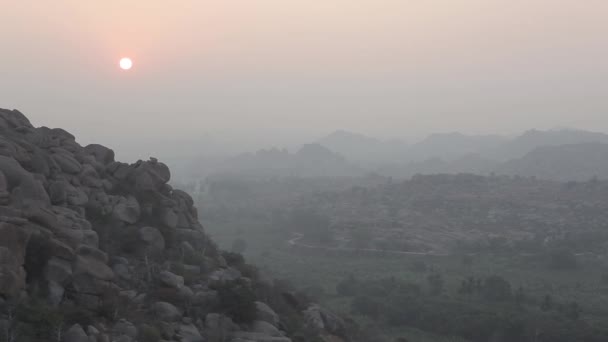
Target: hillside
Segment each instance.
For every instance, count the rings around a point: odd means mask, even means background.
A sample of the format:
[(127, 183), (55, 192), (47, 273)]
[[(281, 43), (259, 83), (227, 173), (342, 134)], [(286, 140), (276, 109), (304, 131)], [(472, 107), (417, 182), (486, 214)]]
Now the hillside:
[(499, 174), (505, 174), (527, 176), (563, 181), (585, 181), (595, 177), (603, 179), (608, 179), (608, 144), (602, 143), (581, 143), (556, 146), (545, 146), (537, 148), (523, 157), (510, 160), (502, 164), (495, 168), (495, 172)]
[(497, 160), (505, 161), (516, 158), (520, 158), (540, 147), (551, 146), (556, 146), (587, 143), (608, 143), (608, 135), (603, 133), (568, 129), (550, 130), (546, 131), (534, 130), (529, 130), (515, 138), (505, 143), (490, 149), (486, 151), (487, 155)]
[(362, 170), (348, 161), (342, 156), (318, 144), (306, 144), (293, 154), (284, 149), (270, 149), (260, 150), (254, 153), (246, 153), (226, 160), (215, 167), (211, 175), (219, 175), (248, 178), (289, 177), (300, 177), (304, 178), (319, 177), (336, 177), (355, 176), (363, 174)]
[(188, 342), (206, 341), (261, 342), (316, 341), (349, 341), (349, 331), (343, 320), (287, 288), (266, 280), (238, 254), (222, 252), (206, 235), (190, 195), (168, 185), (171, 175), (168, 167), (155, 159), (128, 164), (116, 161), (112, 150), (101, 145), (80, 146), (71, 134), (61, 129), (35, 128), (24, 115), (15, 110), (0, 110), (0, 333), (6, 342), (50, 341), (81, 342), (177, 341)]
[(395, 140), (389, 141), (383, 141), (360, 134), (342, 130), (338, 130), (316, 141), (321, 145), (344, 156), (351, 161), (361, 163), (383, 163), (392, 161), (403, 157), (407, 151), (408, 145), (404, 142)]

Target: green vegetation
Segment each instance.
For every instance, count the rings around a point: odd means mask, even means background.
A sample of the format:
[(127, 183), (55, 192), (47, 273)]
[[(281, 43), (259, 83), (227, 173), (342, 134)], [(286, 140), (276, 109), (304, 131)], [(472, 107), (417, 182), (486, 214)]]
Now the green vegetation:
[[(377, 341), (393, 342), (400, 338), (410, 341), (590, 341), (608, 341), (608, 263), (602, 248), (608, 240), (600, 222), (604, 221), (603, 196), (596, 191), (603, 183), (592, 188), (583, 183), (565, 185), (525, 179), (451, 178), (419, 178), (409, 185), (374, 188), (355, 188), (324, 193), (299, 194), (292, 199), (275, 184), (275, 190), (284, 199), (255, 209), (244, 204), (227, 219), (219, 217), (211, 205), (202, 206), (201, 215), (218, 218), (206, 221), (206, 229), (223, 248), (230, 247), (237, 238), (247, 241), (246, 257), (266, 274), (286, 280), (338, 313), (355, 321)], [(428, 245), (441, 246), (451, 235), (452, 245), (437, 254), (390, 254), (392, 249), (417, 251), (420, 244), (398, 238), (412, 233), (407, 226), (398, 222), (415, 217), (398, 210), (367, 210), (366, 207), (383, 201), (389, 209), (404, 201), (421, 212), (417, 222), (427, 230), (415, 229), (416, 237)], [(568, 210), (534, 209), (517, 205), (521, 195), (521, 202), (532, 201), (526, 194), (531, 185), (536, 186), (534, 201), (545, 197), (550, 204), (555, 191), (568, 193)], [(495, 194), (494, 190), (488, 192), (488, 182), (495, 182), (499, 192), (510, 188), (509, 201), (465, 196), (470, 189)], [(448, 191), (455, 199), (451, 202), (439, 199), (420, 200), (431, 191)], [(484, 236), (479, 233), (488, 215), (492, 221), (488, 226), (491, 234)], [(425, 222), (437, 219), (446, 226), (436, 229)], [(466, 234), (466, 229), (473, 231), (475, 239), (454, 240)], [(549, 221), (562, 222), (561, 230), (553, 229)], [(296, 232), (304, 235), (295, 245), (288, 243), (298, 236)], [(230, 202), (226, 202), (222, 210), (231, 210)], [(404, 216), (392, 222), (397, 212)], [(406, 196), (419, 198), (409, 203)], [(202, 201), (209, 204), (211, 199), (203, 196)], [(386, 248), (380, 248), (378, 241), (384, 241)], [(319, 247), (303, 248), (300, 244)], [(527, 219), (516, 221), (520, 215)]]

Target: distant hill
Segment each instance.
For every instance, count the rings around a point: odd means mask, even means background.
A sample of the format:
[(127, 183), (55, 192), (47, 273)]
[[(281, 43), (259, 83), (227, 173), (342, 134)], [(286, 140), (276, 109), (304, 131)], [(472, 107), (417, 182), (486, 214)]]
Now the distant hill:
[(364, 134), (355, 133), (342, 130), (338, 130), (318, 140), (317, 143), (333, 151), (342, 155), (353, 162), (366, 163), (375, 163), (390, 162), (403, 157), (407, 151), (408, 145), (404, 141), (394, 140), (384, 141), (363, 135)]
[[(593, 144), (608, 144), (608, 135), (603, 133), (568, 129), (546, 131), (530, 130), (514, 137), (495, 135), (468, 135), (456, 132), (450, 133), (433, 134), (419, 142), (409, 145), (401, 141), (385, 141), (357, 133), (339, 130), (319, 139), (316, 143), (306, 144), (294, 153), (278, 148), (265, 149), (252, 153), (244, 153), (234, 157), (202, 157), (187, 163), (176, 162), (176, 173), (186, 179), (200, 179), (210, 175), (226, 175), (244, 177), (326, 177), (359, 176), (372, 172), (398, 178), (408, 178), (416, 174), (461, 173), (488, 174), (492, 172), (508, 174), (534, 175), (543, 178), (566, 180), (578, 180), (603, 175), (602, 147)], [(553, 149), (547, 148), (579, 144), (582, 146)], [(570, 156), (565, 158), (561, 154)]]
[(411, 146), (408, 152), (407, 156), (410, 161), (420, 161), (432, 158), (439, 158), (447, 161), (461, 158), (466, 155), (478, 154), (488, 149), (496, 148), (508, 142), (508, 138), (498, 135), (467, 135), (456, 132), (448, 133), (433, 134), (421, 141)]
[(380, 175), (393, 177), (401, 179), (405, 178), (409, 178), (417, 174), (438, 174), (442, 173), (453, 174), (465, 173), (480, 174), (489, 174), (497, 166), (497, 162), (485, 158), (478, 154), (469, 154), (453, 160), (447, 161), (440, 158), (432, 158), (422, 161), (412, 162), (401, 164), (397, 164), (381, 167), (378, 171)]
[(338, 154), (319, 144), (305, 144), (297, 152), (291, 153), (284, 149), (276, 149), (278, 148), (260, 150), (254, 153), (246, 153), (227, 160), (216, 167), (213, 174), (223, 174), (248, 178), (269, 177), (328, 177), (359, 176), (363, 174), (363, 170), (354, 165)]
[(556, 146), (545, 146), (536, 148), (531, 152), (520, 158), (510, 160), (496, 167), (496, 173), (502, 174), (528, 176), (532, 176), (544, 179), (558, 180), (563, 181), (585, 181), (595, 177), (603, 179), (608, 179), (608, 144), (602, 143), (581, 143)]
[(545, 146), (555, 146), (588, 143), (608, 143), (608, 135), (603, 133), (568, 129), (552, 130), (547, 131), (533, 130), (526, 131), (521, 135), (505, 143), (495, 147), (487, 149), (484, 155), (490, 158), (503, 161), (515, 158), (519, 158), (536, 149)]

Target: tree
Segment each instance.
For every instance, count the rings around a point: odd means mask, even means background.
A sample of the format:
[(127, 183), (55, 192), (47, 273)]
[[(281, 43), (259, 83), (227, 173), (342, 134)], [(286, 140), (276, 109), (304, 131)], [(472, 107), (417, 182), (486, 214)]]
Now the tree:
[(382, 310), (381, 309), (381, 305), (374, 299), (370, 297), (366, 296), (357, 296), (352, 302), (352, 310), (357, 313), (365, 315), (373, 318), (377, 318)]
[(524, 290), (522, 286), (520, 286), (516, 291), (514, 295), (514, 299), (517, 304), (521, 304), (525, 302), (526, 298)]
[(512, 296), (511, 286), (509, 282), (503, 278), (499, 276), (491, 276), (486, 278), (484, 283), (483, 292), (484, 297), (488, 300), (495, 301), (504, 301), (509, 300)]
[(429, 291), (431, 295), (438, 295), (442, 293), (443, 291), (444, 285), (444, 281), (442, 277), (439, 273), (433, 273), (427, 277), (427, 281), (429, 286)]
[(580, 316), (581, 310), (579, 304), (575, 302), (572, 302), (566, 306), (563, 311), (564, 316), (572, 320), (577, 320)]
[(552, 309), (553, 309), (553, 300), (551, 296), (546, 294), (540, 306), (541, 310), (544, 311), (548, 311)]
[(358, 285), (357, 279), (353, 276), (355, 275), (350, 274), (350, 275), (346, 277), (336, 285), (336, 291), (338, 295), (343, 296), (352, 296), (356, 294)]
[(330, 243), (333, 239), (333, 235), (330, 226), (330, 221), (328, 217), (317, 212), (318, 211), (307, 209), (296, 209), (291, 212), (289, 222), (293, 230), (303, 233), (307, 237), (311, 238), (313, 241), (324, 244)]
[(220, 302), (220, 306), (223, 310), (223, 313), (232, 318), (237, 323), (252, 323), (256, 318), (256, 307), (255, 303), (256, 297), (254, 292), (248, 285), (247, 283), (240, 281), (236, 281), (227, 283), (217, 289)]

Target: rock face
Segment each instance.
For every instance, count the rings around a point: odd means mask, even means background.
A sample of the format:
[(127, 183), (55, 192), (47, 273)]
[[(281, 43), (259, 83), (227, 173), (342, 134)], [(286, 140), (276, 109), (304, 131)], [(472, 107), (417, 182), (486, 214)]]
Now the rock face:
[[(56, 340), (59, 335), (67, 342), (157, 340), (199, 342), (225, 338), (232, 334), (235, 340), (260, 341), (291, 341), (279, 329), (281, 317), (263, 302), (244, 302), (245, 307), (254, 310), (256, 319), (238, 324), (222, 314), (235, 309), (221, 306), (240, 303), (222, 303), (221, 290), (238, 281), (255, 293), (256, 280), (245, 278), (237, 265), (229, 265), (205, 234), (192, 199), (187, 193), (174, 189), (168, 184), (171, 174), (167, 166), (154, 159), (128, 164), (115, 161), (113, 150), (97, 144), (82, 147), (67, 131), (33, 126), (25, 116), (18, 111), (0, 109), (0, 322), (8, 322), (11, 313), (25, 305), (44, 305), (45, 326), (56, 327), (48, 332), (47, 340)], [(325, 325), (319, 329), (334, 328), (323, 311), (307, 313), (315, 323), (319, 314)], [(41, 340), (42, 336), (33, 336), (29, 340), (25, 333), (19, 341)], [(148, 323), (144, 328), (130, 323), (143, 321)], [(80, 314), (57, 318), (67, 311)], [(40, 330), (32, 327), (31, 331), (40, 334)], [(255, 300), (245, 296), (244, 301)]]

